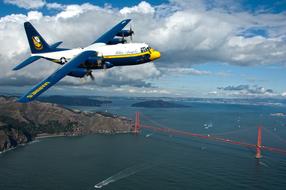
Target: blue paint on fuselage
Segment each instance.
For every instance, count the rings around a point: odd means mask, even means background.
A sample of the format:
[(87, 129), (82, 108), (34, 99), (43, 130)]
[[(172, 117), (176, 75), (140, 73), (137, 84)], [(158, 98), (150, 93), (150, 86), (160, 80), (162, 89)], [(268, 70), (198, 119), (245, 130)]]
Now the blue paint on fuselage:
[[(112, 58), (103, 58), (104, 62), (107, 62), (113, 65), (114, 66), (123, 66), (136, 65), (146, 63), (151, 61), (150, 58), (150, 54), (143, 54), (145, 55), (135, 56), (124, 57)], [(60, 61), (61, 60), (55, 59), (47, 58), (43, 57), (45, 59), (62, 65), (65, 64)], [(96, 69), (102, 69), (100, 68), (96, 68), (96, 66), (91, 68)], [(80, 68), (84, 68), (84, 66), (80, 66)]]
[(130, 65), (141, 64), (145, 63), (150, 62), (150, 56), (149, 54), (145, 54), (145, 55), (136, 56), (132, 57), (128, 57), (114, 58), (106, 58), (104, 59), (105, 61), (110, 63), (115, 66), (125, 66)]

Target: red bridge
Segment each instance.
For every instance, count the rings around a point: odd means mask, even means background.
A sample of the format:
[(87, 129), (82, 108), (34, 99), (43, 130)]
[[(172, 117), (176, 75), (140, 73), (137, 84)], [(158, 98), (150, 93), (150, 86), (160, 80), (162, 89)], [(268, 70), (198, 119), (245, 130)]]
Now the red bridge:
[(286, 156), (286, 149), (283, 149), (272, 147), (262, 145), (262, 129), (265, 129), (261, 126), (257, 127), (258, 131), (257, 136), (257, 144), (252, 144), (250, 143), (237, 141), (226, 138), (222, 138), (217, 136), (212, 135), (208, 135), (193, 133), (190, 131), (186, 131), (165, 127), (158, 123), (149, 119), (145, 116), (143, 117), (148, 120), (160, 126), (158, 127), (148, 125), (144, 125), (140, 124), (140, 113), (136, 111), (136, 115), (134, 129), (134, 133), (138, 134), (140, 131), (140, 129), (144, 129), (156, 132), (170, 134), (176, 136), (180, 136), (197, 138), (220, 142), (229, 144), (238, 145), (242, 146), (256, 149), (256, 158), (259, 159), (262, 157), (261, 152), (261, 150), (265, 150), (282, 154)]

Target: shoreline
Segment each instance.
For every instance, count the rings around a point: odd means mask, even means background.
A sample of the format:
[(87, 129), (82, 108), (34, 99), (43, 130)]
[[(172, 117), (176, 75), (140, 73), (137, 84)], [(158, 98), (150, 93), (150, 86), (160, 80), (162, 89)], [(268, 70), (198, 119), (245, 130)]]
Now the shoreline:
[(57, 137), (63, 137), (68, 135), (62, 134), (40, 134), (36, 136), (35, 139), (35, 140), (38, 139), (52, 138)]
[[(0, 151), (0, 155), (2, 154), (10, 151), (16, 149), (21, 146), (25, 146), (31, 144), (32, 144), (42, 139), (54, 138), (59, 137), (67, 137), (84, 136), (88, 135), (90, 134), (80, 135), (75, 135), (59, 134), (40, 134), (34, 138), (35, 139), (31, 141), (26, 143), (18, 144), (17, 146), (7, 149), (6, 149), (2, 151)], [(106, 134), (110, 135), (127, 134), (133, 134), (133, 132), (127, 131), (123, 131), (119, 132), (111, 132), (107, 133), (105, 132), (91, 133), (94, 134), (101, 134), (106, 135)]]
[(32, 144), (39, 142), (41, 142), (37, 139), (35, 139), (26, 143), (22, 143), (17, 145), (17, 146), (10, 148), (0, 151), (0, 155), (11, 151), (14, 150), (15, 150), (21, 147), (22, 145), (22, 147)]
[(92, 134), (110, 134), (108, 135), (117, 134), (130, 134), (128, 133), (132, 134), (134, 132), (132, 131), (122, 131), (108, 132), (104, 132), (100, 131), (102, 132), (89, 133), (85, 134), (40, 134), (35, 137), (35, 140), (40, 139), (50, 138), (59, 137), (69, 137), (80, 136), (84, 136)]

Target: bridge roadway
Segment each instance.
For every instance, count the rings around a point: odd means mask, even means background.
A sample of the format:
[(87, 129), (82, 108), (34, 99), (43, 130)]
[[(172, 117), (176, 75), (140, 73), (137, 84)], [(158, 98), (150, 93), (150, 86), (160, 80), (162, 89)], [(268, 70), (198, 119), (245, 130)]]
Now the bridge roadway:
[[(170, 128), (166, 127), (155, 127), (148, 125), (140, 125), (140, 128), (146, 129), (151, 131), (164, 133), (180, 136), (195, 137), (203, 139), (207, 139), (209, 140), (221, 142), (231, 144), (238, 145), (246, 147), (255, 148), (257, 148), (257, 145), (244, 142), (237, 141), (225, 138), (218, 137), (211, 135), (206, 135), (194, 133), (188, 131), (184, 131)], [(263, 150), (265, 150), (282, 154), (286, 156), (286, 150), (278, 148), (265, 146), (262, 145), (260, 148)]]

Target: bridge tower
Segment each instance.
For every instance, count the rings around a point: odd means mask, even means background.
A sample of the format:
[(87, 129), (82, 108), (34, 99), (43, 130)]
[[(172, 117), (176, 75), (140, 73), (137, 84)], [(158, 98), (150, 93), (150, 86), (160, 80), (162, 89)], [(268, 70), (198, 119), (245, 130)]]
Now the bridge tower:
[(134, 133), (139, 133), (140, 129), (140, 113), (138, 112), (136, 112), (136, 117), (135, 122)]
[(260, 127), (258, 127), (258, 134), (257, 138), (256, 151), (256, 156), (254, 156), (258, 159), (262, 158), (261, 151), (262, 137), (262, 128)]

